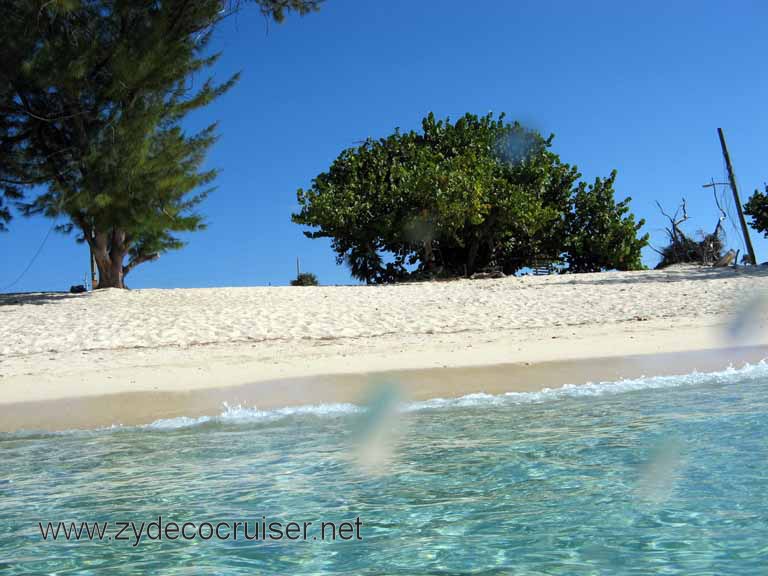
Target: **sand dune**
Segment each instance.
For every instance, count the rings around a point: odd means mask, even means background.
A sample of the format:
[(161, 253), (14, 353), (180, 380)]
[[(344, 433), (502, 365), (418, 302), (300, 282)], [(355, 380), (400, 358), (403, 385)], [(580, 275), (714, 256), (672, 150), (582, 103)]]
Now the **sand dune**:
[(698, 349), (732, 344), (717, 335), (739, 300), (768, 289), (768, 270), (681, 268), (671, 270), (454, 281), (385, 286), (271, 287), (118, 291), (111, 289), (90, 294), (21, 294), (0, 296), (0, 402), (144, 389), (184, 389), (226, 385), (282, 377), (401, 368), (472, 365)]
[(701, 270), (686, 268), (665, 272), (611, 273), (455, 281), (386, 286), (287, 287), (230, 288), (120, 291), (108, 290), (82, 295), (21, 295), (1, 297), (0, 353), (5, 357), (40, 353), (142, 347), (187, 346), (279, 340), (327, 340), (339, 338), (374, 338), (386, 335), (440, 334), (461, 332), (490, 333), (525, 328), (598, 324), (665, 318), (719, 316), (732, 309), (737, 299), (759, 288), (768, 288), (768, 274), (735, 273), (730, 270)]

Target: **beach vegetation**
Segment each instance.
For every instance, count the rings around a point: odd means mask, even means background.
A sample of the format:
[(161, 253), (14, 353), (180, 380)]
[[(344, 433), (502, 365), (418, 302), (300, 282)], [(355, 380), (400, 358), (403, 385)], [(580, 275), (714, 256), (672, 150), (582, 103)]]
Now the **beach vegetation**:
[(291, 281), (291, 286), (318, 286), (319, 284), (316, 274), (305, 272), (298, 274), (296, 278)]
[(744, 214), (750, 217), (750, 224), (752, 228), (761, 233), (768, 238), (768, 184), (766, 184), (763, 192), (756, 190), (748, 200), (744, 207)]
[[(17, 202), (24, 215), (40, 214), (56, 220), (61, 232), (76, 232), (78, 241), (88, 244), (99, 271), (98, 287), (125, 287), (124, 278), (137, 266), (185, 244), (183, 234), (203, 229), (206, 224), (198, 206), (211, 190), (217, 171), (203, 166), (206, 154), (217, 138), (215, 122), (193, 132), (182, 125), (187, 116), (223, 95), (237, 82), (237, 74), (217, 83), (207, 73), (220, 56), (208, 47), (217, 23), (247, 3), (254, 4), (267, 16), (280, 22), (288, 11), (306, 12), (318, 6), (317, 0), (188, 1), (102, 0), (5, 0), (0, 7), (3, 26), (0, 35), (0, 178), (5, 198)], [(7, 202), (0, 206), (0, 224), (10, 218)], [(19, 199), (26, 188), (29, 198)]]
[(697, 237), (692, 237), (685, 232), (682, 225), (689, 220), (686, 199), (682, 200), (673, 214), (667, 213), (658, 201), (657, 204), (660, 211), (669, 221), (669, 225), (665, 230), (668, 240), (667, 245), (660, 249), (653, 248), (661, 257), (655, 269), (662, 269), (675, 264), (689, 264), (714, 265), (723, 259), (724, 241), (723, 224), (725, 213), (717, 202), (717, 196), (715, 200), (720, 211), (721, 215), (711, 233), (699, 232)]
[(647, 242), (648, 237), (637, 235), (644, 221), (636, 221), (630, 210), (630, 198), (616, 202), (613, 187), (617, 174), (615, 170), (606, 178), (597, 178), (589, 187), (583, 182), (578, 183), (569, 200), (569, 208), (565, 217), (566, 227), (563, 248), (563, 258), (569, 272), (594, 272), (611, 269), (634, 270), (643, 268), (640, 258), (641, 249)]
[(720, 261), (723, 256), (723, 242), (720, 234), (702, 234), (698, 239), (683, 235), (663, 247), (660, 252), (661, 258), (655, 269), (662, 269), (672, 265), (685, 263), (707, 265), (712, 265)]
[(562, 162), (551, 148), (553, 139), (500, 116), (467, 114), (455, 121), (438, 119), (431, 113), (422, 122), (421, 131), (399, 131), (380, 139), (369, 138), (358, 146), (343, 150), (327, 171), (317, 176), (308, 189), (297, 190), (299, 208), (292, 221), (310, 228), (303, 233), (310, 238), (329, 238), (339, 264), (347, 263), (353, 276), (370, 284), (421, 278), (469, 276), (481, 270), (499, 269), (508, 275), (543, 263), (569, 273), (615, 269), (630, 270), (642, 268), (641, 251), (649, 238), (639, 232), (645, 221), (637, 221), (629, 209), (630, 198), (617, 202), (614, 197), (615, 172), (590, 184), (583, 183), (577, 167)]

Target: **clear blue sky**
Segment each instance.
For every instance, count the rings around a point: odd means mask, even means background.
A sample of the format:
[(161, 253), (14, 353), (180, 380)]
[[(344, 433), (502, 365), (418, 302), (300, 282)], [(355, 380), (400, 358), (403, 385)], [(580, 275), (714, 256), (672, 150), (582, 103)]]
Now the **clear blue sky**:
[[(426, 113), (455, 117), (465, 113), (507, 112), (509, 118), (556, 136), (554, 148), (566, 162), (577, 164), (587, 180), (618, 169), (617, 196), (632, 196), (634, 213), (645, 219), (655, 245), (664, 244), (663, 220), (653, 202), (657, 199), (671, 210), (685, 195), (692, 220), (687, 230), (712, 229), (717, 215), (710, 192), (700, 187), (712, 177), (722, 181), (725, 174), (716, 132), (718, 126), (725, 128), (743, 198), (768, 179), (768, 73), (767, 3), (759, 1), (675, 1), (625, 2), (607, 1), (327, 0), (320, 13), (267, 26), (255, 10), (247, 10), (218, 30), (215, 43), (224, 53), (217, 75), (242, 70), (244, 78), (234, 90), (191, 120), (190, 128), (219, 119), (221, 138), (209, 157), (209, 165), (221, 168), (217, 191), (204, 204), (209, 230), (189, 236), (189, 246), (136, 269), (127, 279), (131, 287), (187, 287), (286, 284), (295, 274), (296, 257), (325, 284), (351, 282), (346, 268), (337, 265), (326, 240), (307, 240), (289, 217), (296, 207), (295, 192), (328, 166), (341, 150), (369, 136), (386, 136), (394, 127), (415, 128)], [(81, 281), (88, 267), (87, 249), (69, 237), (52, 234), (37, 261), (12, 291), (63, 289)], [(0, 288), (13, 281), (27, 264), (49, 228), (49, 220), (16, 218), (1, 239)], [(768, 259), (768, 243), (753, 233), (760, 262)], [(739, 247), (735, 229), (728, 227), (728, 240)], [(655, 263), (654, 254), (648, 250), (646, 263)]]

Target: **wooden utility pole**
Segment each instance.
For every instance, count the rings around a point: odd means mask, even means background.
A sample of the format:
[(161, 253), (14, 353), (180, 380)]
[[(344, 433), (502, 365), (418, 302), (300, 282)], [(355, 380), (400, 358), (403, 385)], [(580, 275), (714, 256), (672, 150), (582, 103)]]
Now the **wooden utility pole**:
[(91, 290), (93, 290), (97, 287), (98, 283), (96, 272), (96, 268), (95, 259), (92, 249), (91, 250), (89, 246), (90, 256), (90, 261), (91, 283)]
[(718, 133), (723, 155), (725, 160), (729, 178), (729, 182), (732, 190), (742, 230), (750, 261), (752, 265), (756, 265), (757, 263), (753, 246), (750, 239), (748, 227), (744, 216), (742, 204), (738, 192), (736, 180), (727, 146), (722, 128), (718, 128)]
[(95, 257), (92, 246), (92, 242), (88, 242), (89, 250), (90, 261), (91, 283), (91, 289), (92, 291), (98, 287), (98, 281), (96, 271), (96, 264)]

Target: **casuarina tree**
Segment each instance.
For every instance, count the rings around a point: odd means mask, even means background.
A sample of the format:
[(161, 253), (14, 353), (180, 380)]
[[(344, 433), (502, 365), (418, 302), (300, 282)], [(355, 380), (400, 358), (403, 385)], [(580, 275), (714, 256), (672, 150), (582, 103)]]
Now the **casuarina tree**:
[[(31, 197), (19, 204), (23, 212), (61, 219), (60, 231), (77, 231), (79, 240), (88, 243), (99, 270), (99, 287), (124, 287), (125, 276), (137, 266), (184, 244), (177, 233), (195, 231), (205, 227), (198, 206), (210, 190), (217, 170), (202, 168), (205, 155), (216, 139), (215, 123), (193, 134), (181, 126), (187, 114), (209, 104), (236, 84), (237, 74), (219, 83), (204, 77), (220, 56), (208, 47), (216, 24), (226, 15), (240, 8), (241, 2), (214, 0), (6, 0), (0, 4), (0, 142), (0, 180), (5, 198), (17, 199), (24, 187)], [(254, 0), (264, 14), (279, 21), (287, 11), (305, 12), (317, 7), (317, 0)], [(0, 205), (0, 222), (8, 216)]]

